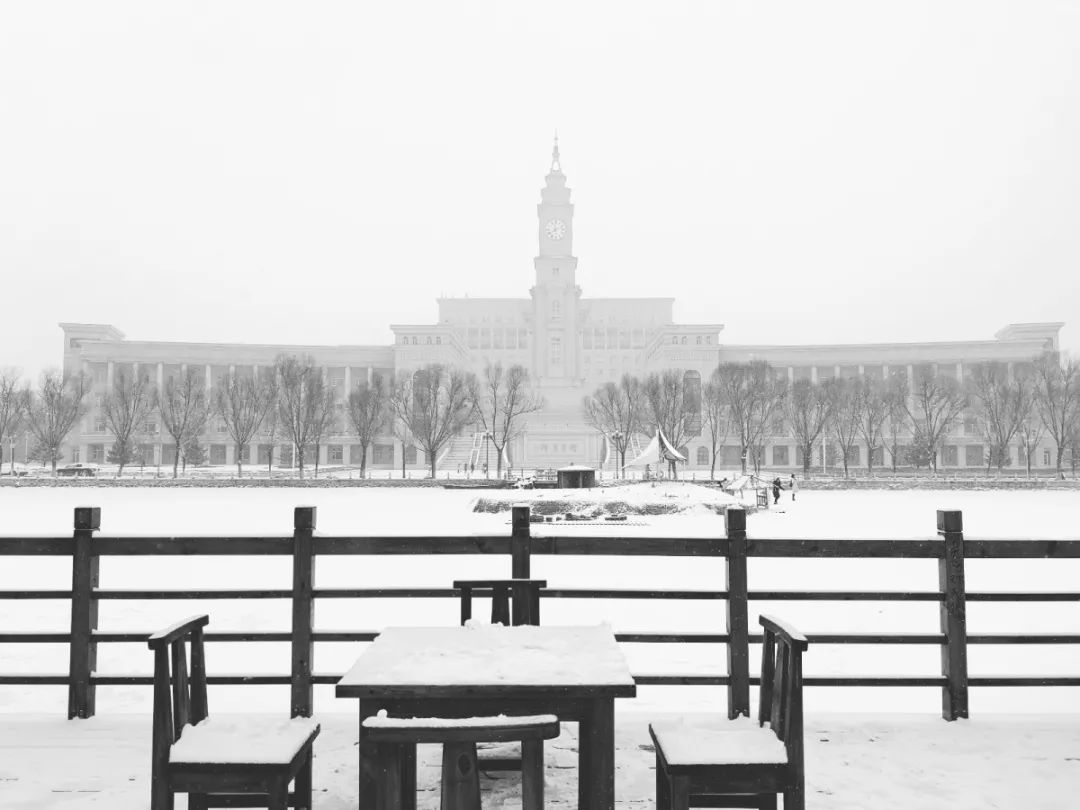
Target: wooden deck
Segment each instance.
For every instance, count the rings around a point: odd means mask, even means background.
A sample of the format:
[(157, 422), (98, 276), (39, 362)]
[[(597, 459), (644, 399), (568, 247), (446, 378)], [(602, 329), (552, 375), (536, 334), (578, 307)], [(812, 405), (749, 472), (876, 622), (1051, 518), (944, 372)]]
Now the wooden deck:
[[(834, 810), (938, 810), (971, 810), (993, 807), (1022, 807), (1026, 810), (1058, 810), (1071, 805), (1080, 789), (1080, 716), (1044, 717), (1000, 716), (948, 724), (939, 717), (899, 715), (809, 715), (806, 724), (807, 807)], [(149, 798), (150, 715), (116, 715), (69, 721), (59, 716), (0, 714), (0, 805), (6, 810), (145, 810)], [(324, 729), (315, 746), (315, 810), (343, 810), (356, 807), (357, 731), (354, 714), (316, 714)], [(653, 756), (645, 724), (663, 715), (617, 715), (616, 794), (619, 808), (653, 808), (654, 788)], [(576, 728), (566, 724), (561, 737), (546, 744), (547, 807), (576, 807)], [(483, 777), (484, 809), (520, 806), (519, 775), (495, 773)], [(422, 748), (418, 778), (420, 808), (438, 808), (438, 750)]]

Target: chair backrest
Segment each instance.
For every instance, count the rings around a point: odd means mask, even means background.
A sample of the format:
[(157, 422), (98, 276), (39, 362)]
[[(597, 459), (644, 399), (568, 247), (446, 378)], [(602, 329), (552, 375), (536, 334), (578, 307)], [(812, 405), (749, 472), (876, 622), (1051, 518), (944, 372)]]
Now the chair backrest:
[(761, 725), (768, 722), (780, 740), (784, 742), (788, 752), (789, 763), (801, 769), (803, 751), (802, 654), (808, 647), (807, 639), (794, 628), (772, 617), (762, 615), (758, 619), (764, 630), (758, 718)]
[[(150, 636), (147, 646), (154, 651), (154, 687), (153, 710), (152, 769), (155, 776), (164, 772), (169, 760), (169, 748), (179, 738), (185, 725), (199, 723), (208, 716), (207, 692), (203, 629), (210, 619), (204, 614), (183, 620)], [(190, 642), (190, 672), (189, 672), (185, 642)]]
[[(547, 586), (546, 580), (524, 579), (507, 579), (505, 580), (454, 580), (453, 587), (460, 591), (461, 605), (461, 624), (464, 625), (472, 616), (472, 597), (476, 590), (486, 595), (489, 591), (492, 598), (491, 623), (495, 624), (514, 625), (540, 625), (539, 604), (540, 589)], [(514, 608), (511, 612), (511, 599)]]

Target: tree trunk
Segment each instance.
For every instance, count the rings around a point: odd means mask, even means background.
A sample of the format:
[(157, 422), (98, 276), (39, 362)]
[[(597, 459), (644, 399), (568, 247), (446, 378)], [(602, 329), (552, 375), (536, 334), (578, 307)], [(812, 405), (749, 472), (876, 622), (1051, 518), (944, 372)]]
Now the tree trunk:
[(320, 443), (315, 443), (315, 456), (314, 477), (317, 478), (319, 468), (320, 456)]
[(1062, 470), (1064, 454), (1064, 444), (1058, 444), (1056, 450), (1056, 474), (1059, 479), (1064, 479), (1063, 470)]
[(401, 471), (403, 481), (406, 477), (406, 447), (405, 442), (403, 439), (401, 443), (402, 447), (402, 464)]
[(873, 458), (874, 448), (868, 444), (867, 452), (867, 467), (868, 477), (873, 477)]
[(502, 447), (497, 446), (494, 442), (492, 442), (497, 452), (497, 478), (502, 478), (502, 469), (501, 465), (502, 459)]
[(362, 479), (366, 477), (366, 465), (367, 443), (361, 443), (361, 457), (360, 474)]
[(715, 448), (712, 454), (712, 458), (710, 470), (710, 480), (715, 480), (715, 470), (717, 453), (716, 453)]
[(434, 480), (436, 477), (436, 453), (432, 452), (429, 457), (430, 465), (431, 478)]
[(175, 480), (178, 476), (178, 472), (180, 457), (179, 452), (174, 453), (173, 477)]

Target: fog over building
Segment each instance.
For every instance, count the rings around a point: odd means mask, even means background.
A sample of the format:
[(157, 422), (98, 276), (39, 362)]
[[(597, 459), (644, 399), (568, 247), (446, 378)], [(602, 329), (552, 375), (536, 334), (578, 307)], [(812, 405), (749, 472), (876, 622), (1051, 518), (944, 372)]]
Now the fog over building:
[[(392, 324), (393, 345), (312, 346), (131, 341), (112, 325), (64, 323), (64, 369), (85, 372), (93, 378), (95, 392), (90, 412), (69, 439), (68, 459), (103, 462), (110, 442), (99, 400), (120, 368), (145, 374), (160, 387), (192, 365), (201, 368), (209, 387), (231, 371), (271, 366), (279, 354), (309, 354), (323, 367), (341, 399), (359, 383), (440, 362), (480, 373), (487, 363), (524, 365), (546, 403), (542, 411), (527, 415), (522, 432), (508, 449), (512, 466), (549, 467), (574, 462), (596, 465), (604, 455), (604, 439), (583, 421), (581, 400), (603, 383), (627, 373), (637, 375), (675, 368), (704, 382), (720, 362), (765, 360), (791, 381), (862, 375), (883, 378), (902, 369), (911, 381), (926, 373), (955, 375), (960, 382), (981, 362), (1025, 363), (1058, 345), (1059, 322), (1008, 324), (990, 339), (953, 342), (817, 345), (741, 345), (722, 342), (722, 323), (678, 324), (673, 319), (674, 298), (583, 298), (574, 251), (574, 207), (556, 140), (537, 210), (538, 249), (532, 286), (522, 298), (439, 298), (437, 321), (427, 324)], [(940, 466), (983, 466), (984, 451), (979, 431), (963, 419), (945, 440)], [(321, 447), (321, 464), (359, 464), (359, 444), (342, 422), (341, 430)], [(766, 442), (766, 467), (801, 467), (794, 440), (779, 425)], [(171, 463), (173, 449), (154, 421), (140, 438), (145, 463)], [(211, 464), (235, 464), (235, 453), (222, 424), (211, 418), (206, 439)], [(374, 468), (401, 467), (402, 445), (389, 434), (374, 443), (367, 462)], [(453, 470), (468, 459), (475, 435), (467, 432), (447, 446), (438, 466)], [(265, 463), (270, 452), (279, 463), (292, 463), (289, 446), (253, 443), (247, 463)], [(684, 443), (690, 468), (709, 468), (708, 436), (698, 436)], [(718, 282), (714, 289), (695, 289), (686, 294), (714, 296), (718, 316), (733, 303), (731, 288)], [(722, 466), (738, 466), (740, 449), (729, 442), (719, 458)], [(423, 454), (411, 447), (403, 452), (408, 466), (425, 466)], [(851, 460), (858, 467), (868, 463), (864, 444)], [(1036, 466), (1051, 466), (1049, 454), (1041, 448), (1035, 459)], [(752, 286), (737, 295), (757, 295)], [(1014, 446), (1012, 463), (1020, 463)]]

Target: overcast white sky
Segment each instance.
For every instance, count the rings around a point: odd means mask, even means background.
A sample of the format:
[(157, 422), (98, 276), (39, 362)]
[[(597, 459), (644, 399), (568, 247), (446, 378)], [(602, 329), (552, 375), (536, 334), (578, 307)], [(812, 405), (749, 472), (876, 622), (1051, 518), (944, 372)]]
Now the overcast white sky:
[(437, 295), (527, 296), (537, 247), (535, 210), (556, 127), (576, 207), (575, 246), (585, 296), (673, 296), (679, 322), (724, 322), (723, 343), (853, 342), (984, 339), (1008, 322), (1065, 320), (1064, 346), (1080, 350), (1080, 4), (1067, 2), (721, 3), (480, 3), (58, 2), (0, 0), (0, 272), (2, 276), (0, 363), (35, 372), (61, 361), (60, 320), (112, 323), (133, 339), (294, 343), (390, 343), (389, 323), (433, 322)]

